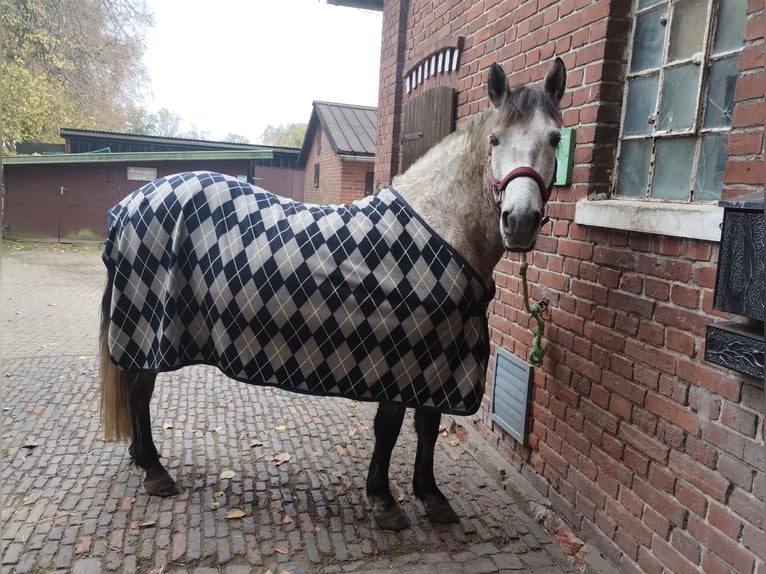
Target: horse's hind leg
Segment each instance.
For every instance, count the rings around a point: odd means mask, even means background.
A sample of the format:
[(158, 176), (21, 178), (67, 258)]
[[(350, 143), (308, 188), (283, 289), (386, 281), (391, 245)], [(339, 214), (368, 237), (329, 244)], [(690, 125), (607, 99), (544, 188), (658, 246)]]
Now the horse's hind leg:
[(415, 414), (415, 427), (418, 439), (413, 482), (414, 493), (423, 503), (427, 514), (432, 521), (439, 523), (453, 523), (459, 520), (447, 499), (436, 485), (433, 468), (434, 462), (434, 449), (438, 434), (441, 414), (434, 409), (423, 407), (417, 407)]
[(129, 448), (129, 453), (138, 466), (145, 471), (144, 487), (149, 495), (170, 496), (177, 494), (178, 490), (175, 482), (160, 462), (157, 450), (152, 439), (151, 428), (151, 420), (149, 406), (155, 384), (156, 375), (150, 374), (138, 374), (130, 376), (128, 383), (128, 396), (131, 409), (131, 417), (133, 432), (133, 440)]
[(389, 483), (389, 471), (391, 455), (399, 435), (405, 414), (405, 406), (399, 405), (380, 403), (374, 421), (375, 445), (369, 469), (366, 486), (368, 498), (373, 506), (373, 516), (379, 527), (388, 530), (400, 530), (409, 526), (409, 521), (392, 496)]

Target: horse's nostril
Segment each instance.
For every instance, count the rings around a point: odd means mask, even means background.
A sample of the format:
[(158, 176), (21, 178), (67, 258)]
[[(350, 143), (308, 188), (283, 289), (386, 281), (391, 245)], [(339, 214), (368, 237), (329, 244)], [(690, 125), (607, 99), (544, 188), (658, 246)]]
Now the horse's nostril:
[(509, 222), (510, 213), (507, 211), (503, 211), (501, 214), (501, 222), (502, 228), (506, 233), (510, 232), (510, 220)]
[(542, 219), (542, 214), (539, 212), (534, 212), (533, 217), (533, 225), (532, 229), (535, 233), (540, 227)]

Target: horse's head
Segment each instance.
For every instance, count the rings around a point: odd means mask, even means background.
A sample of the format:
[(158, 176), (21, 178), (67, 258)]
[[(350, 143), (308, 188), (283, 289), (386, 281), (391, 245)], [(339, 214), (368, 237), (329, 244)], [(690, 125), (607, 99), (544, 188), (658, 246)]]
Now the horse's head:
[(510, 87), (505, 73), (500, 65), (492, 64), (488, 81), (488, 94), (495, 113), (489, 124), (487, 178), (494, 192), (500, 215), (500, 231), (505, 250), (525, 252), (532, 249), (544, 220), (544, 209), (551, 190), (556, 168), (556, 149), (559, 143), (561, 122), (559, 106), (566, 85), (566, 70), (561, 59), (557, 58), (544, 79), (544, 89), (530, 86)]

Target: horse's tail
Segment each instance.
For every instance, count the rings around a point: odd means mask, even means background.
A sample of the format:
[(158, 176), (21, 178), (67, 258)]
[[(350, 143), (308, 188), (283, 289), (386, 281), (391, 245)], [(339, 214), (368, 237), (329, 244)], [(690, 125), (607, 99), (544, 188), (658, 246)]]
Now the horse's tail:
[(118, 369), (112, 361), (110, 355), (108, 341), (108, 331), (110, 319), (110, 311), (112, 295), (112, 278), (109, 273), (101, 307), (100, 342), (100, 362), (101, 418), (105, 433), (106, 442), (129, 440), (132, 436), (131, 410), (128, 394), (130, 374)]

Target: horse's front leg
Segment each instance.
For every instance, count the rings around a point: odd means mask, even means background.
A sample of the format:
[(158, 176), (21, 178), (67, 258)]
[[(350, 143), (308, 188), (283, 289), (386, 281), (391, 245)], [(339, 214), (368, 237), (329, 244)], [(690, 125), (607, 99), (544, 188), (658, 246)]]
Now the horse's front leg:
[(380, 403), (374, 421), (375, 445), (369, 469), (366, 486), (368, 498), (373, 507), (373, 516), (379, 527), (388, 530), (400, 530), (409, 526), (409, 521), (391, 494), (389, 482), (389, 472), (391, 455), (399, 435), (406, 410), (404, 406), (385, 403)]
[(138, 374), (131, 377), (128, 383), (128, 394), (131, 411), (133, 434), (133, 440), (129, 448), (129, 452), (135, 463), (145, 471), (144, 486), (148, 494), (160, 496), (171, 496), (179, 493), (175, 482), (160, 462), (157, 450), (153, 442), (151, 431), (151, 419), (149, 407), (155, 384), (156, 374)]
[(434, 448), (438, 436), (441, 414), (432, 408), (418, 407), (415, 413), (415, 427), (418, 439), (413, 481), (413, 487), (415, 495), (424, 505), (428, 517), (433, 521), (439, 523), (458, 523), (459, 519), (446, 498), (436, 485), (433, 468), (434, 464)]

